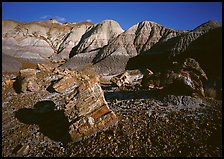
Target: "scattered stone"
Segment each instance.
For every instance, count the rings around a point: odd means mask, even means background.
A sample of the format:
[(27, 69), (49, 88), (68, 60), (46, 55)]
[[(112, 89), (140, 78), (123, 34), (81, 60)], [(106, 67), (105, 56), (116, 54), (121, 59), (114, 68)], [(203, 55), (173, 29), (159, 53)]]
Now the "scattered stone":
[(17, 80), (18, 80), (18, 84), (21, 85), (21, 92), (25, 92), (30, 91), (32, 92), (39, 91), (40, 87), (37, 83), (36, 70), (34, 69), (23, 69), (25, 70), (20, 70), (19, 72), (19, 76)]
[(54, 69), (55, 68), (47, 64), (39, 64), (39, 62), (37, 65), (37, 69), (43, 71), (45, 71), (52, 72)]
[(132, 85), (132, 81), (130, 76), (128, 72), (123, 72), (125, 73), (122, 73), (112, 78), (111, 78), (110, 82), (111, 80), (112, 84), (114, 84), (119, 87), (124, 87)]
[(8, 79), (10, 80), (7, 80), (3, 81), (3, 84), (6, 85), (11, 85), (16, 81), (14, 80)]
[(28, 154), (30, 146), (28, 145), (25, 145), (21, 146), (21, 148), (15, 153), (18, 155), (22, 155), (23, 156)]
[(151, 89), (155, 89), (160, 87), (160, 79), (161, 81), (160, 77), (161, 78), (159, 73), (155, 73), (155, 74), (149, 69), (147, 69), (144, 73), (143, 78), (141, 84), (143, 87), (144, 88)]

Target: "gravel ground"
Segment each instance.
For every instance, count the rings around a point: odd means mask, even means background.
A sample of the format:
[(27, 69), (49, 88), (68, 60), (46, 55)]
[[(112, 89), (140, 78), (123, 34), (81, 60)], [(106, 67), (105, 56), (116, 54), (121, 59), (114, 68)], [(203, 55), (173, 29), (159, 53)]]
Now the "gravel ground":
[[(222, 157), (222, 101), (206, 98), (202, 98), (186, 96), (162, 95), (148, 91), (135, 91), (127, 90), (123, 91), (118, 89), (103, 87), (105, 92), (105, 97), (109, 106), (115, 113), (119, 120), (118, 124), (106, 130), (79, 142), (63, 144), (62, 142), (51, 139), (48, 135), (44, 135), (37, 124), (26, 124), (19, 121), (15, 116), (15, 112), (23, 108), (33, 108), (34, 104), (39, 101), (54, 96), (54, 101), (59, 108), (63, 101), (59, 99), (60, 95), (50, 93), (46, 91), (42, 91), (38, 93), (16, 94), (11, 85), (2, 87), (2, 157), (24, 156), (47, 157), (60, 157), (64, 156), (73, 157), (84, 156), (82, 157), (94, 156), (98, 157), (105, 156), (124, 156), (133, 157), (137, 156), (150, 157), (168, 156), (207, 157)], [(49, 121), (54, 120), (49, 117)]]

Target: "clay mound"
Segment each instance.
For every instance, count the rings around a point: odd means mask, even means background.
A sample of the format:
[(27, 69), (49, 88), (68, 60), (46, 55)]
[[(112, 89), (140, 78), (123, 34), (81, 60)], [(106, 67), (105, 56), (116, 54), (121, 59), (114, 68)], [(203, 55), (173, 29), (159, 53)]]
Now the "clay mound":
[[(150, 67), (153, 71), (157, 70), (157, 72), (167, 68), (170, 61), (174, 61), (178, 59), (183, 59), (187, 57), (192, 57), (196, 59), (200, 64), (201, 60), (199, 60), (204, 58), (204, 53), (201, 51), (203, 50), (205, 51), (204, 47), (205, 47), (212, 52), (213, 52), (211, 48), (212, 48), (217, 51), (217, 53), (214, 54), (220, 54), (220, 49), (218, 50), (221, 40), (220, 40), (219, 36), (215, 37), (215, 35), (211, 36), (213, 37), (213, 41), (209, 38), (204, 38), (208, 40), (206, 41), (200, 42), (201, 50), (197, 47), (196, 41), (201, 37), (205, 37), (209, 35), (209, 34), (213, 34), (213, 30), (218, 27), (219, 29), (220, 23), (214, 23), (214, 21), (210, 21), (202, 25), (191, 31), (183, 33), (184, 34), (169, 39), (166, 41), (161, 41), (156, 44), (149, 50), (137, 56), (130, 59), (128, 63), (126, 68), (129, 69), (145, 68)], [(212, 46), (217, 44), (217, 48)], [(190, 49), (192, 51), (186, 51)], [(205, 63), (201, 66), (205, 65)], [(217, 43), (213, 42), (216, 41)], [(188, 52), (193, 52), (191, 53)]]
[(100, 23), (96, 25), (90, 30), (83, 35), (78, 45), (74, 47), (70, 54), (70, 58), (71, 57), (79, 53), (89, 52), (103, 47), (103, 46), (107, 45), (109, 41), (117, 36), (123, 32), (123, 30), (117, 22), (113, 20), (105, 20)]
[[(88, 32), (84, 34), (78, 45), (72, 50), (71, 55), (77, 54), (68, 60), (64, 66), (69, 66), (69, 68), (74, 67), (78, 67), (83, 66), (82, 62), (85, 64), (93, 64), (93, 66), (97, 72), (107, 74), (115, 74), (120, 73), (124, 71), (126, 66), (129, 59), (149, 49), (155, 44), (159, 41), (166, 41), (171, 38), (184, 33), (187, 31), (176, 31), (162, 26), (154, 22), (144, 21), (133, 26), (124, 32), (116, 36), (109, 40), (107, 45), (106, 45), (101, 48), (98, 45), (98, 48), (85, 47), (83, 46), (87, 46), (87, 42), (92, 42), (89, 46), (93, 44), (92, 38), (96, 35), (102, 35), (97, 32), (100, 27), (101, 29), (103, 25), (108, 26), (108, 23), (112, 23), (109, 21), (103, 22), (99, 24)], [(88, 51), (93, 49), (95, 51)], [(83, 55), (79, 54), (82, 53)]]
[(92, 63), (92, 61), (94, 57), (95, 57), (98, 52), (96, 51), (91, 51), (93, 52), (84, 53), (75, 55), (75, 56), (69, 59), (63, 64), (59, 67), (64, 68), (68, 68), (74, 70), (82, 70), (85, 66), (93, 64)]
[(206, 32), (210, 30), (215, 28), (223, 26), (222, 25), (222, 23), (220, 22), (218, 22), (214, 20), (210, 20), (206, 22), (195, 28), (194, 31), (202, 31)]
[(21, 62), (17, 61), (19, 60), (15, 58), (7, 55), (3, 53), (2, 54), (2, 72), (17, 72), (21, 69), (22, 65)]
[(192, 42), (201, 36), (209, 31), (219, 27), (222, 25), (218, 22), (214, 21), (209, 21), (205, 23), (195, 28), (195, 29), (178, 36), (177, 36), (166, 41), (162, 41), (153, 46), (149, 51), (145, 52), (145, 54), (167, 54), (167, 56), (171, 56), (172, 57), (176, 56), (181, 53), (185, 51)]
[[(50, 59), (53, 62), (62, 62), (67, 61), (62, 67), (79, 68), (84, 66), (87, 64), (93, 64), (93, 67), (98, 71), (96, 72), (115, 74), (123, 72), (126, 69), (136, 69), (154, 64), (156, 68), (161, 69), (166, 68), (168, 59), (173, 59), (179, 55), (181, 57), (184, 52), (190, 47), (192, 43), (205, 34), (216, 28), (221, 26), (221, 23), (214, 21), (209, 21), (190, 31), (177, 30), (173, 30), (156, 23), (148, 21), (143, 21), (131, 27), (127, 30), (123, 32), (123, 31), (118, 23), (112, 20), (105, 20), (100, 23), (95, 25), (87, 22), (75, 23), (59, 23), (54, 18), (46, 21), (24, 22), (19, 22), (8, 20), (2, 21), (3, 29), (2, 37), (3, 51), (6, 55), (33, 61), (45, 61)], [(201, 61), (195, 57), (197, 61)], [(154, 68), (150, 68), (154, 71)], [(206, 65), (205, 63), (201, 65)]]
[(125, 70), (126, 66), (128, 63), (129, 59), (143, 53), (144, 52), (150, 49), (154, 45), (160, 41), (166, 41), (171, 38), (185, 33), (186, 31), (176, 31), (165, 27), (153, 22), (148, 21), (144, 21), (142, 22), (137, 24), (133, 26), (110, 41), (110, 43), (99, 50), (99, 52), (94, 58), (92, 62), (93, 62), (94, 66), (101, 69), (101, 73), (102, 72), (110, 73), (108, 72), (111, 71), (110, 74), (115, 74), (123, 72)]
[(98, 51), (93, 51), (91, 52), (78, 54), (68, 60), (63, 64), (59, 67), (64, 68), (68, 68), (72, 70), (81, 70), (87, 66), (89, 66), (93, 67), (96, 72), (100, 74), (111, 75), (117, 74), (122, 72), (125, 71), (125, 66), (126, 66), (129, 59), (129, 57), (124, 55), (114, 54), (99, 62), (95, 64), (92, 63), (93, 60), (96, 55), (97, 55)]
[(170, 38), (174, 37), (187, 31), (176, 31), (165, 27), (153, 22), (147, 21), (143, 21), (139, 23), (138, 23), (119, 35), (119, 36), (112, 40), (108, 45), (101, 49), (98, 55), (94, 58), (93, 62), (96, 63), (104, 59), (112, 54), (117, 53), (119, 49), (119, 54), (129, 56), (130, 58), (136, 56), (141, 53), (147, 50), (148, 50), (155, 44), (161, 40), (165, 41)]
[[(21, 58), (28, 58), (45, 59), (56, 56), (56, 58), (63, 59), (67, 59), (72, 48), (77, 45), (82, 36), (93, 24), (88, 22), (76, 23), (68, 23), (64, 24), (57, 22), (53, 19), (45, 21), (23, 22), (18, 22), (10, 20), (2, 20), (3, 32), (2, 31), (3, 48), (4, 52), (9, 55)], [(32, 54), (31, 58), (28, 56)], [(61, 54), (58, 56), (56, 55)]]

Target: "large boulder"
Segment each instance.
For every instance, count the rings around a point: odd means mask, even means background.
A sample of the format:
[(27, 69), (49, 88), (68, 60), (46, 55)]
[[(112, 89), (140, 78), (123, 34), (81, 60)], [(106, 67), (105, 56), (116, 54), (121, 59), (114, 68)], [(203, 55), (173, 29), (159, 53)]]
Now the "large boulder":
[(206, 74), (200, 66), (198, 62), (193, 58), (186, 58), (182, 66), (183, 68), (183, 69), (194, 72), (195, 73), (202, 79), (200, 80), (208, 80), (207, 76)]
[(203, 80), (204, 81), (208, 79), (205, 72), (202, 70), (199, 64), (195, 59), (191, 58), (186, 58), (182, 65), (177, 66), (177, 68), (170, 70), (166, 73), (166, 77), (164, 83), (166, 88), (170, 90), (172, 92), (181, 93), (185, 93), (190, 94), (195, 93), (202, 96), (205, 96), (203, 84)]
[(178, 72), (171, 71), (167, 73), (167, 79), (165, 81), (165, 89), (166, 87), (168, 91), (174, 93), (174, 92), (180, 94), (186, 94), (190, 95), (195, 89), (195, 85), (194, 85), (192, 80), (188, 72), (183, 71), (179, 72)]
[(187, 58), (182, 61), (182, 63), (179, 63), (175, 61), (168, 67), (166, 71), (160, 73), (160, 72), (153, 73), (150, 69), (146, 69), (143, 74), (144, 74), (141, 84), (142, 84), (143, 88), (150, 89), (159, 89), (163, 88), (165, 89), (167, 93), (181, 94), (190, 95), (196, 95), (205, 96), (203, 82), (207, 80), (208, 79), (206, 74), (195, 59), (191, 58)]

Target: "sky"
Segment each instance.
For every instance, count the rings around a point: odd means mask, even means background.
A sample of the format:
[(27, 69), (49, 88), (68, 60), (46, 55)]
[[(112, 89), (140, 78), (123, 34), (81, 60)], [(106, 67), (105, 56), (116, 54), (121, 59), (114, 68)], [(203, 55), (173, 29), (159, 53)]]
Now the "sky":
[(109, 19), (116, 20), (125, 31), (130, 27), (140, 22), (145, 20), (155, 22), (169, 28), (177, 30), (191, 30), (204, 23), (210, 20), (222, 21), (222, 2), (2, 2), (2, 20), (14, 20), (23, 22), (27, 22), (41, 20), (47, 20), (51, 18), (56, 18), (60, 22), (78, 22), (87, 21), (91, 22), (95, 24), (99, 23), (104, 20)]

